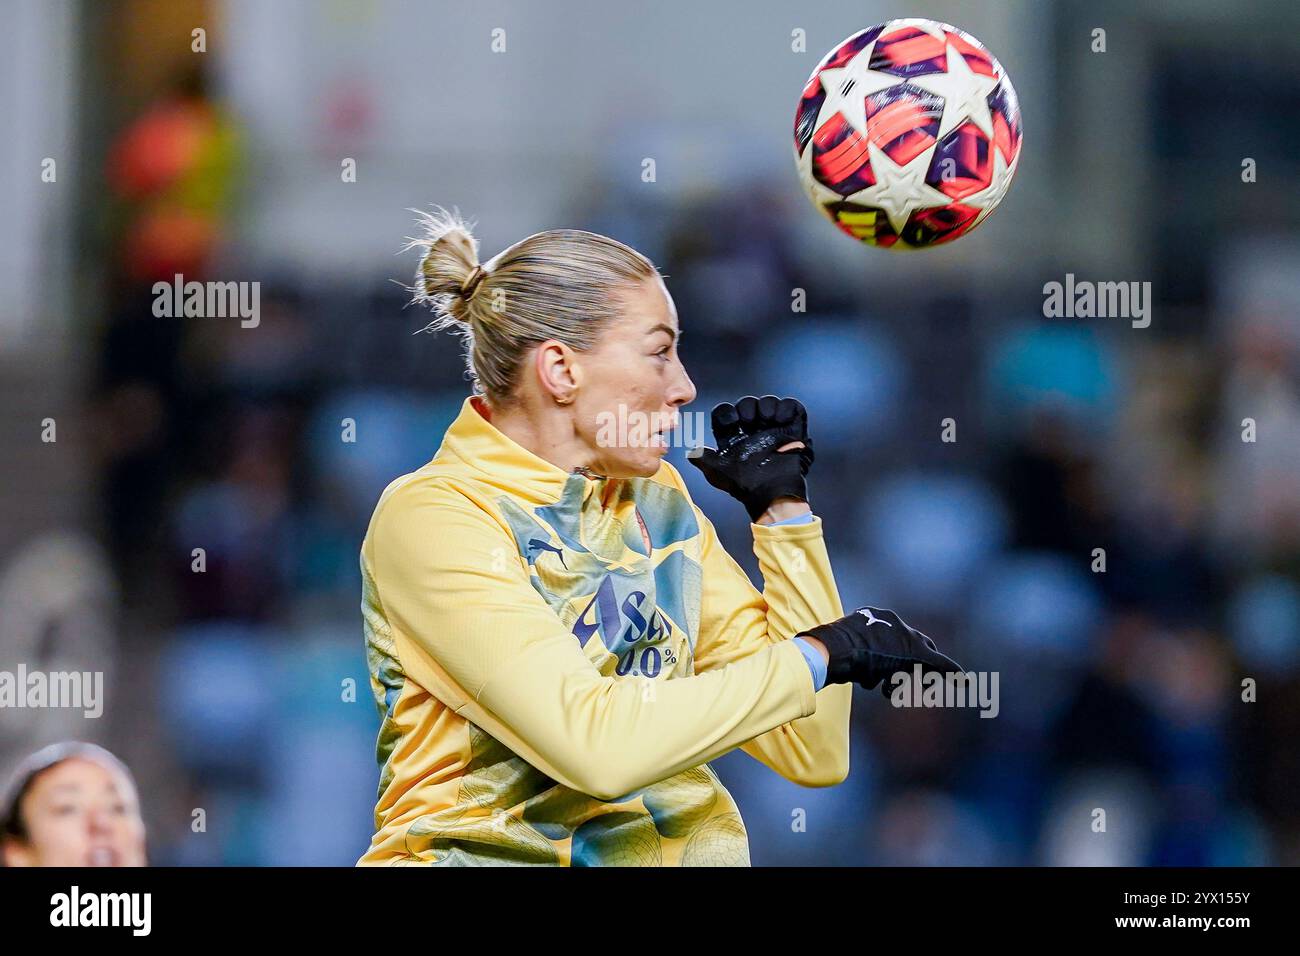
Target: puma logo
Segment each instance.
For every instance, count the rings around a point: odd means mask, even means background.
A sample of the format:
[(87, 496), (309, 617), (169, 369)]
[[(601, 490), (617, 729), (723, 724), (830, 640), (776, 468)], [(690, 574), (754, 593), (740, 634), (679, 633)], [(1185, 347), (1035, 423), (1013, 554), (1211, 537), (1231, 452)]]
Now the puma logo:
[(892, 627), (891, 623), (875, 617), (873, 611), (869, 608), (858, 609), (857, 613), (863, 615), (867, 620), (867, 625), (878, 623)]
[(547, 551), (555, 553), (559, 558), (563, 566), (567, 569), (567, 564), (561, 549), (542, 539), (535, 538), (531, 538), (527, 544), (528, 558), (529, 563), (535, 563), (536, 556), (531, 552), (535, 551)]

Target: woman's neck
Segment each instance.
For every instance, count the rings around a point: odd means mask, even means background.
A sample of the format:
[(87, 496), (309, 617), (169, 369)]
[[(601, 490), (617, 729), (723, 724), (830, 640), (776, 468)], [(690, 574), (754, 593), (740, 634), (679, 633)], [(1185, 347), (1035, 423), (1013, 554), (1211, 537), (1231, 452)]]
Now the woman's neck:
[(601, 477), (587, 472), (587, 466), (591, 464), (588, 450), (573, 432), (567, 415), (531, 416), (522, 408), (493, 409), (481, 398), (476, 397), (471, 401), (478, 412), (490, 423), (513, 441), (533, 454), (569, 473), (580, 470), (592, 477)]

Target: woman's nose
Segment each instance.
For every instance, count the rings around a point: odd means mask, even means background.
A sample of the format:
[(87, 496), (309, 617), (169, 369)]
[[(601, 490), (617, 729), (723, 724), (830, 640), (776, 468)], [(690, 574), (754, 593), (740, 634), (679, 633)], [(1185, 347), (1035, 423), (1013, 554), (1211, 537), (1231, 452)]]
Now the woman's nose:
[(680, 379), (669, 392), (669, 402), (674, 405), (685, 405), (691, 403), (696, 398), (696, 388), (683, 367)]

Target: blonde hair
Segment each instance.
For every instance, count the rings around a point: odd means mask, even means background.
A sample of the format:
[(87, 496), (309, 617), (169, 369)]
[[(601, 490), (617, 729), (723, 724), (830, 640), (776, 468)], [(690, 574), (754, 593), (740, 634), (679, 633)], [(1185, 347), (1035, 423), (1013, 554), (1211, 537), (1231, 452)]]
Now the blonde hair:
[(422, 332), (451, 328), (464, 339), (467, 370), (476, 391), (496, 407), (511, 401), (526, 350), (539, 343), (554, 338), (581, 352), (593, 347), (604, 328), (621, 314), (617, 293), (659, 273), (649, 259), (623, 243), (592, 232), (562, 229), (539, 232), (512, 245), (481, 266), (478, 260), (478, 241), (460, 215), (437, 207), (431, 212), (417, 211), (421, 235), (411, 238), (403, 251), (418, 248), (422, 254), (412, 291), (414, 301), (429, 305), (438, 315)]

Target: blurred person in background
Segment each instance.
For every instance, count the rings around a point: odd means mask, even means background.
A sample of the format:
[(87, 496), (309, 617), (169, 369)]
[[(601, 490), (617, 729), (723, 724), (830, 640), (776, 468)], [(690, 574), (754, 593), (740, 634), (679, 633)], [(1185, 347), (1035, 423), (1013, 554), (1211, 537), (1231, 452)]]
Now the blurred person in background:
[(168, 89), (125, 128), (110, 146), (105, 177), (117, 205), (114, 211), (118, 282), (144, 285), (182, 273), (189, 279), (205, 278), (220, 243), (226, 238), (241, 164), (241, 128), (212, 94), (203, 67), (193, 66), (179, 74)]
[(130, 867), (146, 865), (145, 832), (134, 779), (125, 765), (109, 751), (88, 742), (61, 742), (45, 747), (23, 760), (12, 774), (0, 805), (0, 859), (7, 867)]
[[(622, 243), (593, 233), (558, 229), (529, 236), (481, 266), (476, 241), (460, 218), (441, 211), (426, 217), (415, 295), (440, 313), (430, 329), (459, 328), (465, 337), (474, 389), (430, 464), (389, 484), (377, 505), (362, 548), (363, 610), (371, 683), (382, 721), (377, 748), (381, 771), (375, 835), (361, 864), (749, 865), (748, 838), (738, 807), (707, 762), (739, 747), (791, 781), (808, 786), (838, 785), (848, 774), (849, 680), (871, 687), (915, 662), (937, 669), (959, 669), (892, 613), (843, 615), (817, 517), (810, 511), (805, 477), (813, 458), (804, 409), (795, 399), (747, 398), (714, 408), (715, 449), (699, 449), (689, 460), (748, 510), (766, 590), (761, 594), (725, 550), (675, 468), (663, 460), (680, 411), (697, 393), (676, 351), (680, 335), (675, 307), (653, 262)], [(876, 639), (892, 641), (888, 668), (868, 648)]]
[(244, 133), (240, 121), (212, 94), (204, 66), (184, 68), (108, 145), (103, 171), (108, 229), (107, 320), (103, 328), (90, 408), (104, 470), (104, 497), (108, 544), (126, 581), (149, 581), (160, 542), (160, 502), (169, 483), (179, 475), (196, 442), (184, 424), (194, 418), (202, 352), (201, 325), (192, 318), (154, 315), (154, 282), (206, 281), (213, 275), (224, 244), (228, 243), (244, 172)]

